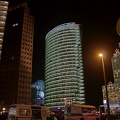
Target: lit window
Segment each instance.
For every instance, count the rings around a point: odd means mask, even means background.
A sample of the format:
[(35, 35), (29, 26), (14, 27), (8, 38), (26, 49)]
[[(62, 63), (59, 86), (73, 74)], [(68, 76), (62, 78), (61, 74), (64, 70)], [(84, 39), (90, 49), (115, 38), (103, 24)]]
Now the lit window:
[(18, 23), (14, 23), (16, 24), (13, 24), (13, 27), (18, 26)]

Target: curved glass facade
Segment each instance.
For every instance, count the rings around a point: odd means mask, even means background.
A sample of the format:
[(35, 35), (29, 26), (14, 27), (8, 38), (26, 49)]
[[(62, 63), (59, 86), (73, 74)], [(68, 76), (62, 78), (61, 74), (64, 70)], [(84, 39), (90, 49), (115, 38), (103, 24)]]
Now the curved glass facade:
[(0, 1), (0, 58), (1, 60), (2, 47), (3, 39), (5, 26), (7, 13), (8, 9), (8, 5), (9, 3), (5, 1)]
[[(33, 84), (31, 86), (32, 88), (36, 88), (36, 92), (35, 96), (32, 97), (36, 99), (32, 100), (35, 101), (33, 102), (40, 105), (44, 105), (44, 80), (38, 80)], [(36, 96), (37, 96), (37, 97), (36, 98)]]
[(76, 100), (74, 102), (78, 104), (85, 104), (84, 77), (83, 70), (82, 51), (82, 46), (81, 42), (82, 34), (81, 28), (82, 28), (80, 24), (77, 24), (73, 22), (69, 23), (62, 24), (56, 27), (47, 33), (46, 37), (45, 38), (46, 42), (45, 47), (45, 104), (48, 108), (53, 109), (57, 108), (59, 107), (64, 108), (65, 104), (65, 99), (72, 99)]

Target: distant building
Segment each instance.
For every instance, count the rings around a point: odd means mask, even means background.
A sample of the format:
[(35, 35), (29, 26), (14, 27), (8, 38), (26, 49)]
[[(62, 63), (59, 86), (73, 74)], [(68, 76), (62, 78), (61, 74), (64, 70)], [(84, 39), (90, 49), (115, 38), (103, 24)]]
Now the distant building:
[[(35, 104), (44, 105), (44, 80), (39, 80), (37, 81), (34, 83), (33, 83), (31, 87), (33, 91), (32, 90), (33, 93), (33, 97), (32, 95), (34, 105)], [(35, 92), (34, 94), (34, 89), (32, 88), (35, 88)]]
[(119, 49), (116, 49), (114, 54), (113, 55), (112, 60), (111, 58), (112, 62), (112, 67), (113, 71), (114, 83), (119, 83), (120, 85), (120, 53)]
[(10, 105), (14, 103), (30, 103), (31, 101), (31, 91), (32, 71), (32, 67), (33, 51), (33, 47), (34, 27), (34, 17), (30, 15), (30, 10), (26, 2), (11, 6), (9, 6), (9, 10), (7, 15), (5, 31), (4, 35), (2, 51), (0, 65), (0, 100), (4, 101), (4, 105)]
[[(110, 82), (109, 82), (107, 86), (108, 94), (109, 101), (110, 107), (111, 112), (115, 112), (115, 111), (120, 113), (120, 53), (119, 49), (116, 49), (114, 54), (113, 55), (112, 59), (111, 57), (112, 65), (113, 75), (114, 79), (114, 83)], [(103, 99), (103, 103), (106, 107), (106, 95), (105, 86), (102, 86)]]
[(1, 60), (2, 46), (4, 34), (4, 32), (6, 21), (7, 14), (9, 2), (5, 1), (0, 1), (0, 60)]
[(62, 109), (65, 105), (65, 99), (72, 99), (76, 100), (74, 102), (78, 104), (85, 104), (85, 97), (84, 78), (83, 69), (82, 50), (82, 26), (73, 22), (69, 23), (66, 23), (59, 25), (48, 32), (45, 38), (46, 42), (45, 47), (45, 104), (48, 108), (53, 109), (61, 108)]

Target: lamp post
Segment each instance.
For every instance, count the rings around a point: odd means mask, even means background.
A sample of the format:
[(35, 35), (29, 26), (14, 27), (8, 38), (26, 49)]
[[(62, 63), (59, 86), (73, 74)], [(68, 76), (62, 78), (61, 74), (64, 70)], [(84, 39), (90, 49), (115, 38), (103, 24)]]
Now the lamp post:
[(103, 54), (99, 54), (100, 58), (101, 56), (102, 61), (102, 65), (104, 78), (105, 89), (106, 93), (106, 97), (107, 107), (108, 119), (109, 120), (110, 120), (110, 110), (109, 103), (108, 92), (107, 88), (106, 77), (105, 70), (104, 61)]

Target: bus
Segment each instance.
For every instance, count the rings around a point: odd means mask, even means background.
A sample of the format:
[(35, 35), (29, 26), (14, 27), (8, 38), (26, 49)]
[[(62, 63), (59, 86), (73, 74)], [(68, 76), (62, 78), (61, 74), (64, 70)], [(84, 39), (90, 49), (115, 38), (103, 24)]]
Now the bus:
[(45, 106), (36, 105), (22, 104), (12, 104), (10, 107), (8, 114), (8, 120), (57, 120), (57, 119), (54, 115), (55, 113), (50, 110)]
[(96, 107), (92, 105), (88, 105), (74, 104), (67, 104), (66, 106), (65, 104), (64, 115), (64, 120), (100, 120), (100, 115), (97, 111), (97, 108)]

